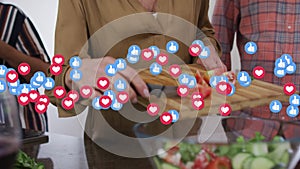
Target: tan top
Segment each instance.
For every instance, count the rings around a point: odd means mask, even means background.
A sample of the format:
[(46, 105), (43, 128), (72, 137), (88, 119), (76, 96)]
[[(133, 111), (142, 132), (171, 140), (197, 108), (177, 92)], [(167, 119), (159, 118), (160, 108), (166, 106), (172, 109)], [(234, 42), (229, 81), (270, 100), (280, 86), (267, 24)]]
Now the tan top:
[[(142, 5), (136, 0), (60, 0), (56, 27), (55, 44), (55, 53), (65, 56), (65, 61), (64, 70), (61, 76), (55, 77), (56, 85), (64, 86), (64, 75), (68, 67), (69, 59), (73, 56), (78, 55), (89, 38), (96, 32), (105, 25), (121, 17), (137, 13), (146, 12)], [(128, 35), (129, 37), (123, 40), (125, 36), (120, 38), (122, 41), (113, 46), (107, 53), (104, 49), (99, 49), (103, 46), (107, 46), (116, 42), (109, 42), (112, 36), (115, 32), (110, 32), (109, 36), (101, 39), (106, 39), (92, 45), (97, 46), (93, 49), (94, 53), (92, 57), (100, 57), (108, 55), (118, 58), (121, 57), (126, 57), (128, 47), (133, 44), (139, 45), (142, 49), (150, 46), (155, 45), (162, 49), (166, 46), (167, 42), (175, 39), (162, 34), (174, 35), (176, 33), (180, 32), (182, 36), (177, 36), (180, 48), (177, 54), (185, 63), (190, 63), (192, 60), (188, 53), (187, 46), (191, 44), (192, 40), (195, 40), (195, 32), (191, 32), (183, 26), (180, 26), (177, 21), (169, 17), (165, 17), (158, 15), (156, 19), (149, 13), (142, 17), (137, 17), (134, 23), (122, 23), (120, 26), (125, 33), (130, 28), (130, 32), (144, 32), (140, 29), (147, 29), (145, 34), (135, 35)], [(158, 0), (157, 5), (156, 12), (170, 14), (177, 16), (184, 19), (184, 21), (189, 22), (198, 27), (209, 39), (215, 47), (218, 52), (220, 52), (220, 48), (214, 37), (214, 31), (208, 18), (209, 0)], [(53, 96), (52, 91), (46, 93), (51, 97), (51, 102), (57, 106), (60, 117), (65, 117), (77, 115), (74, 111), (65, 111), (61, 106), (61, 100), (57, 99)], [(188, 34), (194, 35), (194, 37), (182, 40)], [(129, 24), (136, 24), (132, 27), (126, 28)], [(111, 30), (118, 28), (112, 26)], [(120, 30), (113, 30), (116, 32)]]

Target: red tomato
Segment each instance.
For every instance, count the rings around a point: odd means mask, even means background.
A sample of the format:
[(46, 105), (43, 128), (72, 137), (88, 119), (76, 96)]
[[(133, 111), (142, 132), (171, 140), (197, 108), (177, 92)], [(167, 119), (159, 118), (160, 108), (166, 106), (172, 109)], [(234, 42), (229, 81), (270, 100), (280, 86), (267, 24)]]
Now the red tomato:
[(230, 159), (229, 159), (226, 157), (218, 157), (216, 158), (211, 160), (211, 161), (207, 167), (205, 168), (208, 169), (230, 169), (232, 168), (231, 164)]
[(208, 158), (206, 152), (202, 150), (200, 152), (196, 157), (196, 158), (194, 162), (194, 167), (193, 165), (192, 169), (205, 169), (209, 164)]

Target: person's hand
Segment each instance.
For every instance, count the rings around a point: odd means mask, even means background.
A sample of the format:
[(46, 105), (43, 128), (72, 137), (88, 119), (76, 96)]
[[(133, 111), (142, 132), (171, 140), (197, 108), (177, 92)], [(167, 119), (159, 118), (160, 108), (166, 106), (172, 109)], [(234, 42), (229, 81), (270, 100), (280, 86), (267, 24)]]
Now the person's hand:
[[(88, 58), (82, 59), (82, 65), (80, 69), (82, 72), (82, 79), (77, 82), (75, 82), (71, 80), (70, 73), (71, 69), (68, 70), (65, 76), (65, 82), (66, 86), (70, 89), (80, 89), (82, 86), (87, 85), (91, 86), (94, 90), (93, 93), (92, 98), (99, 96), (103, 96), (102, 95), (104, 91), (99, 89), (97, 86), (97, 80), (101, 77), (106, 77), (110, 80), (111, 86), (113, 86), (114, 82), (118, 79), (121, 78), (125, 80), (127, 80), (127, 87), (126, 91), (128, 91), (132, 102), (135, 103), (137, 102), (137, 94), (138, 94), (144, 97), (149, 97), (149, 92), (147, 87), (145, 83), (139, 76), (137, 72), (132, 68), (128, 66), (127, 66), (125, 70), (116, 73), (116, 75), (112, 77), (107, 76), (105, 72), (105, 69), (106, 65), (115, 63), (115, 59), (109, 56), (107, 56), (103, 58), (91, 59)], [(136, 94), (135, 90), (129, 85), (132, 84), (136, 90), (137, 92)], [(113, 87), (110, 88), (114, 91)]]

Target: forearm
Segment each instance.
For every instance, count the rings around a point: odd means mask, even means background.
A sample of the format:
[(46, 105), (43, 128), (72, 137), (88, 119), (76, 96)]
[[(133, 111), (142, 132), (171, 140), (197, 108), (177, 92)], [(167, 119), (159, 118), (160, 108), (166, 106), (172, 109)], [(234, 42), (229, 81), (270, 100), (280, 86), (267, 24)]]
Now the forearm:
[(0, 41), (0, 58), (2, 59), (13, 68), (17, 70), (20, 63), (25, 62), (29, 64), (31, 68), (31, 70), (29, 74), (25, 76), (24, 77), (27, 82), (31, 81), (30, 80), (30, 79), (36, 71), (41, 71), (45, 73), (47, 73), (47, 70), (50, 65), (47, 63), (42, 61), (41, 59), (28, 56), (19, 51), (2, 41)]

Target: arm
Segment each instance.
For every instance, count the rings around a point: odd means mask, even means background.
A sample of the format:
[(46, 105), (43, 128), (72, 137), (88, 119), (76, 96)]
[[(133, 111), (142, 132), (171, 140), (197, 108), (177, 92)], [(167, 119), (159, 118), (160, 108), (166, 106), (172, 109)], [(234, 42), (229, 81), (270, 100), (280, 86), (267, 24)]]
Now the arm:
[(222, 53), (223, 51), (221, 58), (222, 60), (226, 65), (228, 69), (231, 69), (231, 57), (230, 53), (232, 49), (233, 46), (234, 36), (237, 31), (240, 15), (240, 9), (238, 0), (217, 0), (214, 10), (213, 19), (212, 18), (212, 23), (216, 31), (216, 37), (220, 43), (222, 48)]

